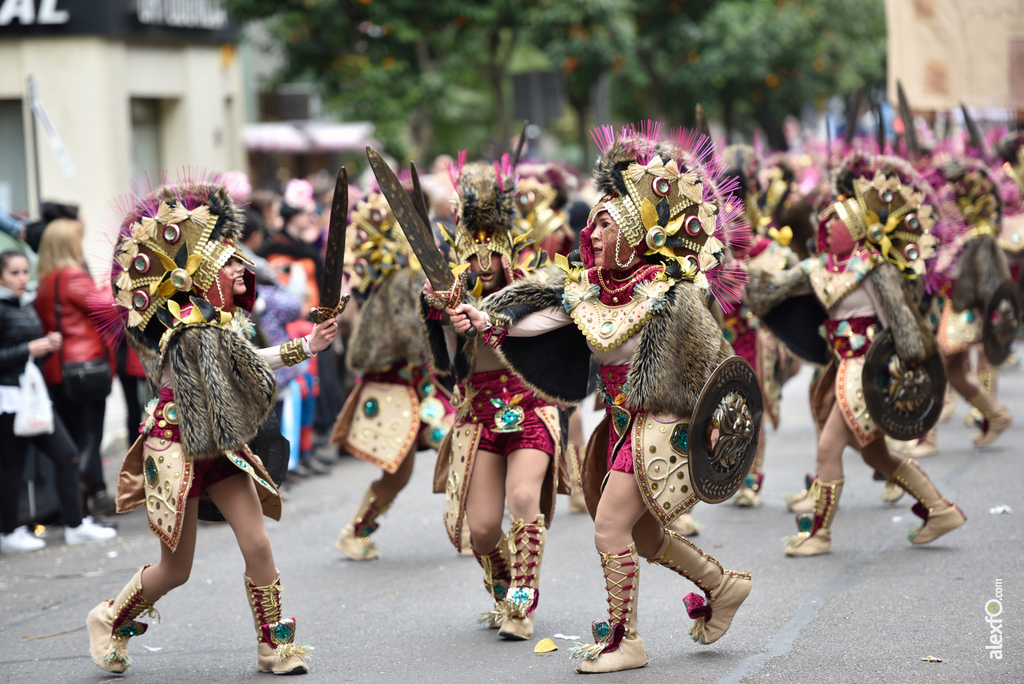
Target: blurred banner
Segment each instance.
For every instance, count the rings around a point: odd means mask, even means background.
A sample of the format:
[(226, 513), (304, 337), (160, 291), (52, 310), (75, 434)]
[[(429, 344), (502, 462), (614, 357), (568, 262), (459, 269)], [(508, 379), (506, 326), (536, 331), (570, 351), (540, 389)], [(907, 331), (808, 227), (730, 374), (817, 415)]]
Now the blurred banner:
[(901, 80), (912, 110), (951, 110), (963, 103), (973, 107), (1002, 107), (1024, 110), (1024, 3), (1019, 0), (886, 0), (888, 59), (888, 92), (890, 102), (896, 103), (896, 80)]

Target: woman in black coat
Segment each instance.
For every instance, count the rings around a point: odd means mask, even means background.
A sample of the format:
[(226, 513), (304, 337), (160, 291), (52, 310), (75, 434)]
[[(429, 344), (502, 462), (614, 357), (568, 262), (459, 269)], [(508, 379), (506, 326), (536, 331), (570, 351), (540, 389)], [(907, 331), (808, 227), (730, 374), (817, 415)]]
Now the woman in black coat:
[(83, 519), (78, 492), (77, 449), (59, 418), (55, 414), (53, 433), (21, 438), (14, 434), (15, 413), (21, 402), (19, 379), (30, 359), (40, 359), (57, 350), (62, 342), (60, 333), (53, 333), (43, 336), (41, 323), (32, 304), (32, 295), (25, 295), (28, 278), (28, 259), (19, 251), (0, 252), (0, 442), (6, 446), (0, 452), (0, 550), (7, 553), (37, 550), (46, 546), (44, 541), (33, 536), (23, 527), (17, 527), (18, 507), (27, 452), (30, 442), (50, 459), (54, 466), (56, 489), (65, 526), (65, 541), (70, 544), (109, 540), (116, 536), (116, 530), (95, 525), (91, 519)]

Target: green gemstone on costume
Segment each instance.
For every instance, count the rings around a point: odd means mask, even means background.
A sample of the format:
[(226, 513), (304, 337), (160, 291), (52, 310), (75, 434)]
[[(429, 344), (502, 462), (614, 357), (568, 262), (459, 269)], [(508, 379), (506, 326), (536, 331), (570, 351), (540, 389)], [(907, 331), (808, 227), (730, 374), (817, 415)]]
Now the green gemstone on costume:
[(433, 385), (430, 383), (425, 383), (421, 388), (422, 396), (426, 396), (430, 395), (433, 391)]
[(614, 421), (617, 432), (620, 433), (627, 427), (629, 422), (629, 418), (628, 414), (616, 412), (614, 416)]
[(595, 622), (592, 626), (592, 631), (596, 641), (605, 641), (611, 636), (611, 628), (608, 622)]
[(141, 635), (145, 632), (146, 625), (130, 620), (116, 628), (115, 633), (121, 637), (133, 637)]
[(600, 330), (601, 333), (606, 335), (611, 333), (613, 331), (614, 325), (612, 321), (606, 321), (601, 325)]
[(687, 455), (689, 447), (688, 442), (688, 425), (677, 425), (673, 430), (671, 437), (671, 443), (674, 450), (683, 455)]
[(273, 638), (276, 643), (289, 643), (292, 639), (294, 635), (294, 628), (292, 625), (285, 623), (278, 623), (273, 630)]
[(510, 406), (499, 411), (495, 416), (495, 421), (499, 428), (506, 429), (516, 427), (525, 417), (525, 413), (519, 406)]
[(813, 526), (814, 518), (813, 514), (807, 513), (797, 515), (797, 527), (800, 532), (811, 532)]
[(431, 437), (432, 441), (439, 443), (443, 440), (446, 433), (446, 429), (437, 427), (433, 429), (431, 433)]
[(147, 483), (150, 487), (155, 487), (158, 479), (158, 469), (155, 461), (152, 456), (148, 456), (144, 464), (144, 470)]
[(363, 408), (364, 415), (368, 418), (376, 417), (379, 413), (380, 407), (378, 400), (373, 398), (365, 400)]
[(165, 417), (170, 421), (177, 421), (179, 416), (177, 406), (172, 405), (168, 405), (165, 409)]

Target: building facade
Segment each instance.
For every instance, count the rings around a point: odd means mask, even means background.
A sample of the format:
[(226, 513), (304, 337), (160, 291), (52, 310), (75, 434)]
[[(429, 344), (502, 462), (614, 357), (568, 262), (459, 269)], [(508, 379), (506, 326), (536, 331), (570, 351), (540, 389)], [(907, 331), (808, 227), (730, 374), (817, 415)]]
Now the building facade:
[(246, 167), (246, 155), (242, 140), (244, 109), (241, 72), (235, 50), (236, 29), (216, 0), (0, 0), (0, 208), (29, 217), (37, 216), (40, 199), (79, 204), (87, 230), (103, 221), (111, 200), (122, 193), (136, 176), (189, 166), (217, 172)]

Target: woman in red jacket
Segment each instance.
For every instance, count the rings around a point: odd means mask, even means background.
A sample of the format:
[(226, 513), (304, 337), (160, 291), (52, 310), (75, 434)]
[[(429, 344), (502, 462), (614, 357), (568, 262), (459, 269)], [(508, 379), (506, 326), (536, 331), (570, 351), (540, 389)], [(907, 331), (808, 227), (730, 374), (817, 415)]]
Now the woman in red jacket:
[[(105, 395), (83, 400), (67, 397), (62, 370), (64, 364), (108, 359), (108, 352), (89, 314), (88, 296), (98, 289), (86, 269), (82, 251), (83, 228), (81, 223), (68, 219), (58, 219), (48, 225), (42, 237), (37, 270), (39, 281), (38, 294), (35, 305), (46, 333), (57, 331), (63, 335), (63, 347), (60, 354), (52, 354), (44, 363), (43, 372), (55, 408), (79, 449), (81, 478), (85, 496), (93, 498), (93, 508), (99, 510), (112, 509), (104, 480), (100, 453), (105, 411)], [(60, 324), (57, 320), (58, 303), (60, 307)]]

